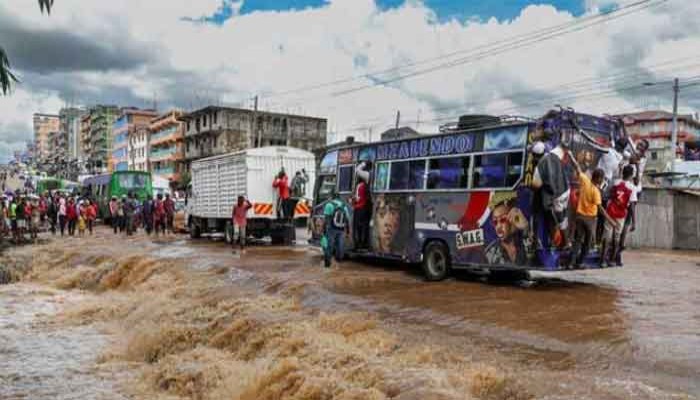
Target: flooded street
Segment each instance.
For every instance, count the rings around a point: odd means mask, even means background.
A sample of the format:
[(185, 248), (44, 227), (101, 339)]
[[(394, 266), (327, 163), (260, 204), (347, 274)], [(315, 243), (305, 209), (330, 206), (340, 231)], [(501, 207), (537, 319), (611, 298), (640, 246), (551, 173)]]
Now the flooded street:
[[(489, 283), (464, 275), (440, 283), (427, 283), (409, 266), (347, 262), (330, 271), (322, 270), (318, 253), (303, 246), (291, 248), (256, 246), (239, 256), (221, 242), (175, 238), (148, 240), (141, 236), (125, 239), (100, 230), (97, 236), (82, 242), (90, 245), (73, 248), (76, 239), (8, 251), (8, 257), (25, 282), (1, 287), (0, 399), (99, 398), (222, 398), (244, 399), (267, 398), (528, 399), (695, 399), (700, 394), (700, 258), (696, 254), (628, 252), (625, 268), (557, 274), (537, 274), (531, 287)], [(104, 380), (104, 367), (116, 372), (125, 362), (145, 365), (140, 385), (128, 385), (120, 378)]]

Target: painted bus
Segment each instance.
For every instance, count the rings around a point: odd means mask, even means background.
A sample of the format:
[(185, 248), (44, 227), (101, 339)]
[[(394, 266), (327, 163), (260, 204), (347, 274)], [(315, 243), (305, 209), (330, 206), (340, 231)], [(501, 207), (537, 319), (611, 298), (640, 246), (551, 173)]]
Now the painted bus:
[[(324, 225), (323, 208), (334, 188), (343, 200), (349, 202), (357, 183), (355, 175), (359, 164), (369, 165), (372, 212), (370, 223), (370, 250), (354, 253), (351, 234), (345, 240), (349, 255), (398, 260), (422, 265), (427, 280), (445, 279), (452, 269), (464, 269), (479, 273), (527, 276), (530, 270), (556, 271), (565, 269), (570, 256), (564, 233), (572, 237), (573, 223), (566, 225), (552, 222), (550, 211), (543, 209), (540, 190), (534, 189), (532, 182), (540, 157), (530, 150), (534, 143), (543, 143), (547, 151), (566, 143), (583, 170), (589, 173), (597, 166), (598, 159), (609, 150), (612, 142), (625, 134), (619, 121), (576, 113), (571, 110), (551, 111), (537, 120), (515, 119), (498, 119), (496, 124), (474, 128), (447, 126), (439, 134), (365, 144), (350, 143), (334, 147), (321, 154), (315, 186), (311, 244), (319, 247)], [(570, 192), (568, 208), (561, 215), (573, 217), (578, 199), (578, 177), (567, 155), (562, 161)], [(592, 252), (584, 261), (584, 268), (598, 268), (598, 256)]]
[(36, 193), (45, 193), (49, 191), (53, 192), (58, 190), (70, 193), (79, 188), (80, 185), (76, 182), (69, 181), (64, 179), (47, 177), (37, 179), (36, 189)]
[(152, 177), (150, 172), (138, 171), (116, 171), (112, 173), (99, 175), (86, 178), (83, 182), (83, 191), (84, 195), (93, 199), (98, 205), (98, 217), (104, 220), (109, 219), (109, 202), (112, 197), (121, 198), (131, 193), (140, 201), (153, 197)]

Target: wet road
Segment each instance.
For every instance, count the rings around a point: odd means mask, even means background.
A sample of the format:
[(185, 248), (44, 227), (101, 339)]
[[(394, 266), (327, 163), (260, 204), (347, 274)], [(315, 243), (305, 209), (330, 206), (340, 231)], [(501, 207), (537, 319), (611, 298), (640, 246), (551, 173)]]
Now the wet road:
[[(488, 284), (464, 276), (438, 283), (425, 283), (417, 271), (408, 266), (346, 262), (338, 268), (323, 271), (318, 253), (304, 246), (291, 248), (253, 247), (241, 256), (219, 241), (175, 239), (144, 242), (143, 238), (116, 240), (104, 231), (85, 251), (92, 254), (118, 253), (131, 246), (157, 258), (177, 260), (195, 269), (228, 267), (227, 280), (231, 285), (239, 285), (266, 293), (297, 296), (310, 314), (328, 310), (367, 311), (379, 316), (383, 326), (400, 336), (406, 342), (439, 344), (458, 354), (468, 354), (474, 362), (489, 362), (514, 373), (528, 383), (528, 389), (539, 399), (683, 399), (700, 398), (700, 255), (679, 253), (629, 252), (626, 256), (626, 268), (536, 275), (536, 283), (528, 288), (507, 284)], [(79, 331), (75, 339), (82, 340)], [(0, 299), (8, 294), (0, 292)]]

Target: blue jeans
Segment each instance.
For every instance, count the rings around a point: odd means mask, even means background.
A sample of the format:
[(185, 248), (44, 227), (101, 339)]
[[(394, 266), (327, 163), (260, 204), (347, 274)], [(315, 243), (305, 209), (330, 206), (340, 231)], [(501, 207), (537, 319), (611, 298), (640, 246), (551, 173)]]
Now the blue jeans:
[(326, 267), (330, 267), (331, 263), (331, 258), (334, 254), (336, 259), (339, 263), (343, 259), (344, 251), (344, 232), (345, 231), (331, 228), (326, 231), (326, 236), (328, 241), (327, 245), (324, 250), (324, 262)]

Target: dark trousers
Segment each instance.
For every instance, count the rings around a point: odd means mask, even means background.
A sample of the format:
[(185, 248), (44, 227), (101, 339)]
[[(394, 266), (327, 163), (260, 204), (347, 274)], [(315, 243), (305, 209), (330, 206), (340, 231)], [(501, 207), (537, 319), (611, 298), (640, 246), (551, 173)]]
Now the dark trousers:
[(369, 245), (369, 234), (370, 212), (368, 208), (363, 208), (354, 210), (353, 219), (353, 235), (354, 247), (357, 249), (367, 249)]
[(59, 215), (59, 225), (61, 236), (63, 236), (65, 232), (66, 224), (67, 220), (65, 215)]
[(54, 236), (56, 233), (57, 219), (57, 215), (53, 215), (49, 217), (50, 229), (51, 232)]
[(344, 237), (345, 231), (331, 228), (326, 230), (327, 245), (324, 249), (324, 262), (326, 267), (330, 267), (331, 263), (331, 259), (334, 255), (338, 262), (342, 261), (344, 254)]
[(94, 220), (90, 219), (88, 219), (87, 222), (88, 229), (90, 234), (92, 235), (93, 234), (93, 230)]
[(577, 215), (576, 220), (576, 224), (575, 237), (572, 252), (572, 260), (577, 266), (581, 265), (590, 249), (595, 237), (595, 232), (597, 225), (597, 217), (593, 217)]
[(68, 233), (71, 237), (72, 236), (75, 234), (76, 223), (76, 219), (69, 219), (68, 222)]

